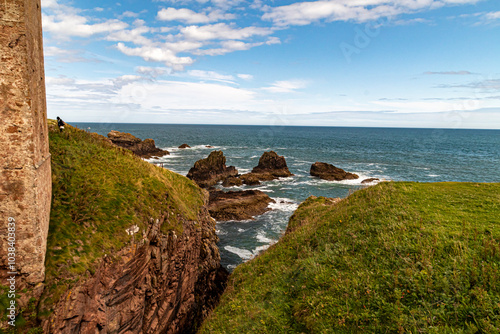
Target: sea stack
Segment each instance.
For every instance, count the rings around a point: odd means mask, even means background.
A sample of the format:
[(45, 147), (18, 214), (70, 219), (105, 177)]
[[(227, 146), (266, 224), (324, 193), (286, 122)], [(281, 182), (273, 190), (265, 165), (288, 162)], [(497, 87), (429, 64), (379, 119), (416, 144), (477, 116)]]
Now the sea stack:
[(261, 157), (257, 166), (253, 168), (252, 172), (240, 176), (244, 183), (250, 185), (260, 184), (259, 180), (260, 181), (268, 181), (276, 179), (282, 177), (288, 177), (293, 175), (289, 170), (287, 166), (285, 158), (283, 156), (279, 156), (276, 152), (272, 151), (264, 152), (264, 153)]
[(322, 162), (315, 162), (311, 167), (310, 171), (310, 175), (318, 177), (325, 180), (334, 181), (338, 181), (354, 179), (358, 179), (359, 177), (358, 175), (353, 173), (347, 172), (340, 168), (338, 168), (330, 164)]
[(189, 171), (187, 175), (188, 178), (196, 182), (200, 187), (205, 188), (213, 186), (218, 182), (232, 176), (236, 176), (238, 173), (237, 169), (233, 166), (226, 167), (226, 159), (222, 151), (213, 151), (207, 158), (196, 161), (193, 167)]

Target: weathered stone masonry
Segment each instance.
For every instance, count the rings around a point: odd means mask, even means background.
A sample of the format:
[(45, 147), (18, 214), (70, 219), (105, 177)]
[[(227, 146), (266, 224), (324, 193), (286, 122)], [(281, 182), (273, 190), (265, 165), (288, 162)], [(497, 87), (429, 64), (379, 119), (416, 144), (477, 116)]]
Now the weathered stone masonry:
[[(51, 188), (51, 173), (46, 110), (40, 0), (1, 0), (0, 6), (0, 183), (0, 284), (6, 285), (7, 261), (7, 248), (6, 239), (8, 217), (14, 217), (16, 224), (16, 265), (18, 273), (16, 290), (20, 293), (23, 288), (33, 288), (44, 280), (44, 264), (50, 212)], [(40, 288), (33, 291), (35, 296)]]

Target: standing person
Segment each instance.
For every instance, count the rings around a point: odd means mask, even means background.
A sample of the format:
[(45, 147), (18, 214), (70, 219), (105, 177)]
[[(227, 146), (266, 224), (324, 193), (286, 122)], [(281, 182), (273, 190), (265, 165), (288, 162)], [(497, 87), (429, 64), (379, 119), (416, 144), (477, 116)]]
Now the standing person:
[(59, 117), (57, 117), (57, 120), (58, 126), (60, 130), (60, 132), (62, 132), (64, 128), (65, 124), (65, 122)]

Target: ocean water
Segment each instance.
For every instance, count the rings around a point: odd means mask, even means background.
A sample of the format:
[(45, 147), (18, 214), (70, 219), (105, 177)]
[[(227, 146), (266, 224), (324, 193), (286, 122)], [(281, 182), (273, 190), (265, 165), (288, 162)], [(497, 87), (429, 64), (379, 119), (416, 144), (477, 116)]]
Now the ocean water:
[[(185, 176), (196, 160), (204, 158), (213, 150), (222, 150), (227, 159), (227, 165), (234, 165), (240, 173), (247, 173), (256, 165), (263, 152), (273, 150), (286, 158), (289, 169), (296, 176), (263, 183), (258, 186), (247, 186), (223, 188), (229, 190), (258, 189), (263, 191), (277, 202), (270, 205), (271, 210), (251, 221), (229, 222), (218, 222), (217, 229), (223, 265), (232, 270), (239, 264), (251, 258), (277, 241), (286, 228), (289, 218), (300, 202), (310, 196), (345, 197), (351, 192), (361, 188), (361, 180), (368, 178), (378, 178), (384, 180), (430, 182), (451, 181), (500, 182), (500, 130), (461, 130), (321, 127), (222, 126), (210, 125), (108, 124), (92, 123), (74, 123), (77, 127), (104, 135), (113, 130), (128, 132), (142, 139), (153, 138), (157, 146), (168, 150), (172, 154), (153, 161), (164, 162), (164, 167)], [(309, 176), (310, 165), (317, 161), (326, 162), (359, 175), (360, 179), (338, 182), (325, 181)], [(189, 144), (191, 149), (176, 149), (183, 143)]]

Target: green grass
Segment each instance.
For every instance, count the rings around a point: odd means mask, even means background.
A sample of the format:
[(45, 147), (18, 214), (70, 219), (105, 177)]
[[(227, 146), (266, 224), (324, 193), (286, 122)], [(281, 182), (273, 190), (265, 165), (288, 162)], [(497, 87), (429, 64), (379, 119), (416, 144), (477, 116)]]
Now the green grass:
[(203, 325), (200, 333), (500, 333), (500, 184), (452, 183), (425, 184), (404, 182), (392, 183), (381, 184), (358, 191), (336, 205), (331, 205), (327, 199), (311, 197), (302, 204), (290, 219), (289, 232), (274, 246), (257, 258), (236, 268), (219, 305)]
[(99, 261), (105, 254), (112, 256), (121, 249), (131, 246), (132, 238), (124, 231), (133, 225), (140, 226), (140, 232), (135, 235), (135, 244), (142, 241), (142, 232), (146, 230), (151, 218), (156, 219), (165, 214), (169, 217), (161, 228), (163, 232), (174, 230), (178, 233), (182, 233), (182, 220), (196, 221), (204, 200), (203, 191), (187, 178), (143, 161), (126, 150), (118, 148), (106, 141), (104, 137), (67, 126), (61, 134), (53, 121), (49, 121), (50, 150), (52, 157), (52, 181), (53, 190), (50, 223), (47, 245), (46, 268), (46, 287), (39, 310), (40, 317), (50, 314), (52, 307), (69, 287), (94, 272)]

